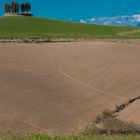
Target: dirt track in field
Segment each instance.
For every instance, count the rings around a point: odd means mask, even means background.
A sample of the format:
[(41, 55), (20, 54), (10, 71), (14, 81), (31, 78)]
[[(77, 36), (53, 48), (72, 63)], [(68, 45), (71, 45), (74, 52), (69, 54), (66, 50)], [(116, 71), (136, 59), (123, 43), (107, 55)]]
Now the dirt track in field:
[(118, 41), (120, 40), (112, 41), (106, 41), (97, 40), (93, 41), (89, 41), (57, 43), (0, 43), (0, 130), (27, 131), (46, 131), (53, 134), (72, 134), (81, 132), (88, 123), (105, 109), (108, 108), (114, 108), (115, 106), (125, 102), (130, 98), (136, 97), (140, 95), (140, 41)]

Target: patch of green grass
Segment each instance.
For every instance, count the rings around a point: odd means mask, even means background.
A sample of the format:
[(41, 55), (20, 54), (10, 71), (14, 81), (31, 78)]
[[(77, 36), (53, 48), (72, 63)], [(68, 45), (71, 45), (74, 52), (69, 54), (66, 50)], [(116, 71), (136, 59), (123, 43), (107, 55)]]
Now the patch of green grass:
[(85, 24), (72, 22), (68, 22), (51, 19), (47, 19), (32, 17), (0, 17), (0, 38), (48, 38), (96, 38), (123, 38), (140, 38), (140, 28), (132, 27), (123, 27), (111, 26), (97, 25)]
[(83, 136), (49, 136), (46, 134), (34, 134), (36, 133), (28, 134), (24, 134), (8, 133), (0, 133), (0, 139), (3, 140), (140, 140), (140, 136), (98, 136), (100, 135), (92, 136), (87, 136), (89, 137)]

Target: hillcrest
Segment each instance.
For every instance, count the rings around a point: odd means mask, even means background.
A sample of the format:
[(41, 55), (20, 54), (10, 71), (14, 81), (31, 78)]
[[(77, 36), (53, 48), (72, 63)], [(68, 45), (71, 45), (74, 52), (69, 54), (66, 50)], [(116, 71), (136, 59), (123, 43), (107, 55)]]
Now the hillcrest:
[(27, 2), (23, 3), (19, 3), (14, 1), (10, 3), (5, 3), (4, 5), (4, 9), (5, 15), (3, 16), (33, 16), (31, 12), (31, 4)]

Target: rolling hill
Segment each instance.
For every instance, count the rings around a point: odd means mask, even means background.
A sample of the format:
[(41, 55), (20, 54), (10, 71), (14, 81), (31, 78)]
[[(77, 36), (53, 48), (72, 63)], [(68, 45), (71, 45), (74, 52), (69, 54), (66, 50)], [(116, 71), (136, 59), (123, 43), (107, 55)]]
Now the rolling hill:
[(101, 25), (95, 25), (78, 23), (61, 21), (52, 19), (47, 19), (31, 17), (0, 17), (0, 38), (18, 38), (16, 37), (23, 38), (27, 37), (34, 38), (39, 38), (43, 37), (52, 38), (140, 38), (140, 28), (128, 27), (105, 26)]
[(53, 134), (74, 134), (83, 131), (89, 122), (107, 108), (112, 109), (121, 104), (126, 102), (130, 99), (139, 96), (140, 86), (140, 50), (140, 41), (113, 41), (97, 40), (93, 41), (48, 43), (0, 43), (0, 130), (11, 131), (23, 131), (27, 132), (32, 131), (44, 131)]
[[(112, 109), (116, 106), (128, 101), (130, 99), (139, 96), (140, 86), (140, 46), (140, 40), (97, 40), (87, 41), (82, 40), (78, 42), (37, 43), (4, 43), (0, 42), (0, 131), (23, 131), (27, 132), (32, 131), (41, 131), (53, 134), (75, 134), (82, 132), (89, 122), (107, 108)], [(0, 38), (43, 38), (41, 37), (49, 38), (140, 38), (140, 28), (124, 27), (106, 26), (85, 24), (68, 22), (51, 19), (45, 19), (29, 17), (0, 17)], [(129, 120), (129, 113), (136, 112), (132, 118), (137, 118), (137, 122), (140, 122), (137, 111), (138, 102), (129, 108), (131, 109), (125, 114), (119, 115), (119, 118)]]

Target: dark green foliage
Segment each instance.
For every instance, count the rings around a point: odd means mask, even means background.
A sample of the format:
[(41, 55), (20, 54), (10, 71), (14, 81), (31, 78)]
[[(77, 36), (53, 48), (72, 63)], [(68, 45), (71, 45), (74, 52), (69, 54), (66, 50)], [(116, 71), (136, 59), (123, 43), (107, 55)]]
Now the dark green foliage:
[(25, 12), (29, 13), (31, 11), (31, 7), (30, 3), (21, 3), (20, 6), (22, 14), (23, 13), (27, 13)]
[(10, 4), (6, 4), (5, 3), (4, 8), (5, 13), (10, 13), (11, 11), (11, 5)]
[(23, 3), (20, 4), (21, 10), (22, 11), (20, 12), (25, 13), (26, 9), (25, 4)]
[(31, 8), (31, 7), (30, 3), (25, 3), (26, 11), (26, 12), (30, 12)]
[(18, 3), (13, 1), (11, 4), (11, 12), (14, 13), (19, 13), (19, 4)]
[(4, 9), (5, 13), (10, 13), (14, 14), (12, 13), (17, 14), (21, 11), (23, 13), (29, 13), (31, 10), (31, 4), (27, 2), (28, 3), (22, 3), (20, 4), (14, 1), (12, 2), (10, 3), (12, 4), (5, 3)]

